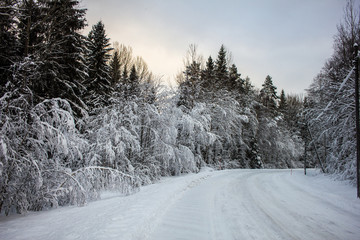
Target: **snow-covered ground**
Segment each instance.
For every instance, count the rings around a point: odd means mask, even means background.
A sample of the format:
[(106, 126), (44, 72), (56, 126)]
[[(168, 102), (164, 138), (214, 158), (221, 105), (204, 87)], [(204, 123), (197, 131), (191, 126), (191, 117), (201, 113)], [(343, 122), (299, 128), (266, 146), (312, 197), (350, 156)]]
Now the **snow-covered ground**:
[(221, 240), (234, 239), (328, 239), (360, 239), (360, 201), (356, 197), (356, 189), (343, 182), (336, 182), (322, 175), (318, 175), (313, 171), (309, 171), (309, 176), (304, 176), (302, 170), (278, 170), (235, 170), (213, 171), (208, 169), (199, 173), (177, 177), (165, 178), (158, 183), (144, 187), (136, 194), (124, 197), (106, 194), (102, 200), (93, 202), (84, 207), (67, 207), (20, 216), (0, 217), (0, 239), (47, 239), (118, 239), (122, 240), (133, 239), (167, 239), (217, 239)]

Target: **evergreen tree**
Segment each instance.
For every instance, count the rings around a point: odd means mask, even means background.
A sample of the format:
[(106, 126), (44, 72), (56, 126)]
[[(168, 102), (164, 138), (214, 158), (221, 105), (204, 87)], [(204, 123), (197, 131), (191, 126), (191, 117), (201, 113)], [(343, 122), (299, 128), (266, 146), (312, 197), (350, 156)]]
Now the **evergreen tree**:
[(239, 74), (237, 68), (235, 64), (231, 64), (233, 65), (229, 68), (229, 83), (227, 87), (231, 91), (235, 90), (238, 94), (244, 93), (244, 80), (240, 78), (241, 74)]
[(127, 80), (129, 76), (128, 73), (127, 66), (125, 66), (123, 70), (122, 75), (123, 83), (127, 83), (128, 80)]
[(45, 26), (44, 43), (40, 50), (39, 57), (41, 64), (39, 68), (41, 71), (41, 77), (36, 84), (35, 90), (40, 99), (58, 97), (68, 100), (78, 116), (85, 114), (86, 106), (80, 97), (85, 89), (82, 84), (85, 80), (87, 70), (84, 57), (85, 45), (85, 38), (78, 32), (85, 27), (85, 9), (78, 9), (79, 1), (75, 0), (56, 0), (52, 1), (42, 0), (38, 0), (43, 6), (42, 10), (43, 14), (47, 16), (42, 23)]
[(20, 7), (21, 11), (19, 17), (19, 22), (17, 26), (19, 33), (20, 49), (19, 51), (22, 56), (25, 57), (36, 54), (38, 53), (41, 46), (44, 42), (45, 25), (43, 20), (47, 18), (44, 10), (43, 12), (42, 6), (38, 1), (30, 0), (26, 0), (21, 3)]
[(100, 21), (94, 25), (89, 33), (88, 38), (88, 48), (89, 52), (88, 59), (89, 77), (85, 84), (87, 88), (86, 95), (87, 102), (89, 106), (94, 107), (100, 107), (107, 103), (110, 96), (111, 96), (112, 92), (110, 69), (107, 63), (110, 58), (109, 51), (111, 51), (109, 40), (110, 39), (106, 37), (105, 30), (103, 23)]
[(272, 78), (268, 75), (265, 80), (263, 85), (261, 86), (263, 87), (260, 91), (260, 98), (264, 106), (270, 109), (271, 110), (275, 110), (277, 105), (277, 102), (276, 104), (278, 97), (276, 91), (276, 87), (273, 85)]
[(246, 77), (244, 81), (244, 91), (247, 96), (250, 92), (252, 92), (254, 88), (254, 87), (251, 83), (250, 78), (248, 77)]
[(16, 30), (15, 26), (17, 22), (17, 13), (18, 15), (17, 6), (18, 1), (14, 0), (2, 0), (0, 3), (0, 65), (0, 97), (4, 94), (6, 82), (7, 83), (11, 76), (11, 71), (10, 69), (12, 65), (17, 59), (17, 51), (18, 43), (16, 35)]
[(186, 69), (184, 73), (185, 77), (185, 81), (180, 84), (180, 96), (178, 104), (179, 106), (181, 105), (185, 106), (189, 109), (191, 109), (194, 105), (194, 101), (198, 100), (200, 95), (201, 87), (201, 74), (200, 63), (193, 61), (190, 65), (186, 66)]
[(202, 87), (208, 91), (212, 89), (215, 81), (215, 65), (211, 56), (209, 56), (208, 60), (207, 60), (205, 69), (202, 71), (201, 76)]
[(126, 84), (125, 99), (128, 100), (134, 100), (140, 97), (140, 79), (138, 76), (135, 65), (133, 65), (131, 69), (130, 74), (127, 80)]
[(192, 84), (195, 88), (196, 85), (200, 85), (201, 81), (201, 73), (200, 64), (199, 62), (193, 61), (190, 65), (186, 67), (185, 76), (185, 81), (191, 82), (191, 86)]
[(287, 101), (284, 90), (282, 89), (280, 96), (279, 109), (279, 111), (283, 113), (287, 111)]
[(227, 53), (225, 49), (224, 45), (222, 45), (219, 51), (218, 56), (216, 62), (215, 68), (216, 82), (216, 86), (217, 88), (221, 88), (223, 86), (228, 84), (228, 77), (229, 75), (227, 65), (226, 55)]
[(249, 143), (249, 146), (247, 150), (246, 151), (246, 157), (249, 163), (249, 167), (253, 169), (261, 168), (262, 166), (262, 164), (259, 152), (259, 148), (258, 146), (255, 138), (252, 138)]
[[(304, 107), (304, 99), (300, 96), (302, 95), (288, 95), (286, 98), (284, 111), (283, 112), (286, 121), (289, 128), (292, 132), (300, 133), (302, 127), (301, 122), (305, 122), (302, 118)], [(280, 105), (282, 105), (281, 100), (280, 101)], [(301, 133), (300, 136), (302, 136)]]
[(192, 108), (194, 103), (191, 89), (192, 89), (191, 82), (185, 81), (183, 82), (181, 82), (179, 86), (179, 99), (177, 103), (177, 106), (185, 106), (187, 109), (191, 109)]
[(119, 84), (119, 82), (121, 78), (121, 67), (119, 58), (119, 54), (118, 51), (114, 51), (114, 52), (111, 59), (110, 64), (110, 74), (111, 84), (114, 88), (118, 82)]

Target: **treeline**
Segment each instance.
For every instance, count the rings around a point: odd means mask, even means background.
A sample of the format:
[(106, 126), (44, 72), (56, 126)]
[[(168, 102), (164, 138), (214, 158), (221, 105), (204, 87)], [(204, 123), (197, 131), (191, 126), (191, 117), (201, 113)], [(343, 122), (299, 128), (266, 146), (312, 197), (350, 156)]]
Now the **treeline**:
[(271, 77), (267, 76), (260, 91), (256, 90), (252, 85), (248, 77), (242, 78), (235, 65), (228, 60), (230, 55), (222, 45), (215, 60), (210, 56), (205, 63), (202, 56), (198, 55), (195, 46), (191, 45), (187, 54), (185, 70), (178, 77), (179, 87), (177, 105), (183, 112), (185, 116), (192, 117), (194, 113), (201, 113), (201, 119), (208, 120), (202, 124), (202, 128), (212, 136), (211, 141), (202, 142), (192, 138), (185, 134), (185, 138), (178, 140), (190, 149), (206, 164), (213, 164), (226, 167), (258, 168), (262, 167), (273, 168), (283, 168), (298, 167), (303, 151), (303, 142), (301, 136), (301, 127), (299, 122), (303, 106), (301, 97), (292, 96), (286, 97), (283, 90), (279, 98)]
[[(174, 92), (160, 86), (158, 77), (153, 75), (142, 58), (133, 56), (131, 48), (119, 44), (111, 45), (102, 22), (95, 24), (87, 36), (79, 34), (86, 24), (85, 9), (79, 8), (79, 2), (74, 0), (1, 0), (0, 5), (0, 74), (1, 78), (0, 93), (0, 211), (5, 214), (50, 208), (58, 205), (77, 204), (81, 205), (90, 200), (99, 198), (101, 191), (108, 189), (119, 190), (125, 195), (137, 191), (140, 185), (152, 183), (160, 177), (198, 171), (202, 166), (209, 165), (215, 168), (280, 168), (301, 167), (305, 156), (310, 166), (320, 162), (328, 169), (336, 169), (322, 157), (325, 152), (334, 161), (336, 156), (322, 146), (325, 142), (320, 130), (326, 125), (315, 125), (328, 113), (329, 107), (319, 118), (315, 111), (326, 104), (316, 90), (310, 91), (307, 99), (305, 113), (303, 99), (299, 96), (279, 93), (270, 76), (264, 76), (264, 83), (259, 90), (255, 89), (248, 77), (244, 77), (239, 73), (236, 65), (231, 63), (230, 52), (222, 45), (216, 57), (209, 56), (205, 62), (192, 44), (185, 58), (184, 69), (176, 78), (180, 87)], [(325, 140), (328, 147), (334, 138), (335, 131)], [(345, 164), (341, 171), (348, 172), (351, 167)], [(348, 70), (339, 64), (339, 74)], [(310, 139), (306, 126), (312, 131), (314, 137)], [(316, 148), (320, 158), (313, 157)], [(321, 93), (322, 98), (331, 96)], [(352, 157), (343, 153), (347, 160)], [(346, 137), (351, 138), (350, 132)], [(305, 145), (307, 152), (304, 156)]]

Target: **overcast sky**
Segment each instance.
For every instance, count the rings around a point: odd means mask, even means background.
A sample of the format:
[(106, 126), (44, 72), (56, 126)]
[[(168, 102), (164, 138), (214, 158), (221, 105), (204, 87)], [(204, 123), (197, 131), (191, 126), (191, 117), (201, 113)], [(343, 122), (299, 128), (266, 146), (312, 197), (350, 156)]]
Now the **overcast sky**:
[(190, 0), (82, 0), (81, 6), (88, 9), (86, 18), (90, 27), (101, 19), (105, 25), (106, 31), (112, 42), (118, 42), (132, 47), (136, 55), (142, 56), (154, 73), (163, 76), (163, 81), (174, 81), (174, 77), (183, 67), (183, 59), (190, 44), (197, 44), (199, 52), (206, 60), (210, 54), (215, 59), (222, 43), (232, 53), (233, 61), (237, 66), (242, 77), (249, 76), (252, 82), (256, 87), (260, 88), (267, 75), (272, 76), (274, 85), (278, 88), (279, 93), (283, 88), (286, 93), (303, 93), (323, 66), (326, 60), (331, 57), (333, 50), (333, 38), (337, 31), (337, 26), (342, 19), (346, 0)]

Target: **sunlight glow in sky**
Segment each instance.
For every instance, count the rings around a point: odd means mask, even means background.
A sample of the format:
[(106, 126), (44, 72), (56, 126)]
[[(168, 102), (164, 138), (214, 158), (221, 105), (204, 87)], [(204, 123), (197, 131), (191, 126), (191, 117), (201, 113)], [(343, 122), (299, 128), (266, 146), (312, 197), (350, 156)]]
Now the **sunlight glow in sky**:
[(315, 76), (319, 73), (325, 62), (332, 55), (333, 38), (337, 31), (337, 26), (342, 19), (346, 0), (173, 0), (82, 0), (81, 6), (87, 8), (87, 17), (89, 28), (101, 19), (105, 25), (106, 31), (112, 42), (118, 42), (132, 47), (135, 55), (142, 56), (154, 73), (162, 77), (163, 81), (174, 83), (175, 75), (183, 69), (183, 59), (190, 44), (196, 44), (199, 52), (206, 60), (210, 54), (215, 59), (222, 43), (232, 53), (233, 59), (242, 77), (250, 76), (251, 82), (259, 89), (268, 74), (273, 77), (273, 82), (278, 89), (279, 94), (282, 88), (287, 93), (302, 93), (310, 84)]

